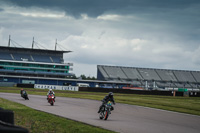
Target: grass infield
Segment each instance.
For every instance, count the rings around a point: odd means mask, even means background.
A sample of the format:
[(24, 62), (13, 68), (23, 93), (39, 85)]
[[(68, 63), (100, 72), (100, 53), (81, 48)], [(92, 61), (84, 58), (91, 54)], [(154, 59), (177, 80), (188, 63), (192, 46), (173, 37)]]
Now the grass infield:
[(29, 130), (30, 133), (103, 133), (101, 132), (108, 133), (112, 133), (112, 131), (107, 130), (96, 127), (79, 122), (70, 120), (65, 118), (60, 117), (55, 115), (35, 110), (24, 105), (18, 103), (12, 102), (8, 100), (0, 98), (0, 107), (5, 109), (14, 111), (14, 117), (15, 125), (17, 125), (25, 128)]

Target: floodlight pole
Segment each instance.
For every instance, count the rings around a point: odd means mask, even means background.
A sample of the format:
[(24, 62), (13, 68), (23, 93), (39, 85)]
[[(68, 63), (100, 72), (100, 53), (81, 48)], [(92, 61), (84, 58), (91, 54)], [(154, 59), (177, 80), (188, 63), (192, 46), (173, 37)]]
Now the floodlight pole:
[(55, 46), (55, 50), (56, 52), (57, 42), (57, 38), (56, 40)]
[(10, 47), (10, 34), (9, 36), (8, 47)]
[(33, 38), (32, 45), (32, 50), (34, 46), (34, 36)]

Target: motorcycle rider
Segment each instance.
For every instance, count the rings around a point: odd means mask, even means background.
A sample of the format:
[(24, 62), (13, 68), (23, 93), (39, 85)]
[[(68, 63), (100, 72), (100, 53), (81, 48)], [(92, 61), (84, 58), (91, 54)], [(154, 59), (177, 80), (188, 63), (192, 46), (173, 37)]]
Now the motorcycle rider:
[(23, 89), (21, 89), (20, 93), (22, 98), (25, 93), (26, 95), (26, 91)]
[[(114, 105), (115, 103), (115, 101), (113, 96), (113, 92), (109, 92), (107, 96), (106, 95), (102, 101), (102, 104), (99, 108), (98, 114), (99, 112), (100, 114), (101, 109), (106, 106), (104, 105), (109, 101), (111, 101)], [(111, 111), (115, 109), (113, 108), (115, 107), (111, 106)]]
[(47, 94), (47, 99), (48, 101), (48, 96), (49, 94), (53, 94), (54, 96), (54, 102), (55, 100), (55, 94), (53, 90), (51, 89), (50, 88)]

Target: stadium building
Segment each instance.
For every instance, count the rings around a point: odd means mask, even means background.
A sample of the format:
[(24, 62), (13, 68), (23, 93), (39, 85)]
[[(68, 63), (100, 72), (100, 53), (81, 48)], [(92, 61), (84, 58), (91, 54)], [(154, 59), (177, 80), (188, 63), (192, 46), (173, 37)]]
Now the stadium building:
[(49, 80), (52, 79), (58, 78), (69, 79), (74, 78), (74, 74), (70, 72), (70, 71), (74, 70), (72, 69), (73, 63), (64, 63), (63, 54), (71, 52), (71, 51), (54, 50), (40, 49), (36, 49), (32, 48), (10, 47), (10, 43), (8, 47), (4, 46), (0, 46), (0, 82), (12, 82), (16, 83), (41, 84), (47, 83), (48, 84), (53, 84), (59, 81)]
[[(93, 87), (110, 87), (117, 86), (119, 82), (108, 81), (88, 80), (76, 79), (76, 75), (72, 73), (73, 69), (73, 67), (72, 69), (73, 63), (64, 63), (63, 55), (67, 53), (70, 53), (72, 51), (67, 51), (57, 50), (53, 50), (41, 49), (37, 49), (33, 48), (33, 44), (32, 43), (32, 48), (12, 47), (10, 47), (10, 43), (9, 44), (8, 46), (0, 46), (0, 86), (12, 86), (15, 84), (29, 84), (33, 85), (36, 84), (51, 85), (70, 86)], [(125, 85), (125, 82), (120, 84)], [(10, 38), (9, 41), (10, 42)]]
[(146, 68), (128, 67), (114, 66), (110, 66), (98, 65), (97, 68), (97, 79), (100, 80), (118, 82), (123, 82), (133, 87), (140, 87), (148, 89), (155, 89), (178, 88), (199, 89), (200, 89), (200, 71), (188, 71), (180, 70), (160, 69)]
[(8, 46), (0, 46), (0, 86), (5, 83), (22, 84), (37, 84), (50, 85), (73, 86), (95, 87), (104, 88), (108, 88), (139, 89), (153, 90), (156, 89), (180, 88), (195, 89), (200, 90), (200, 71), (191, 71), (177, 70), (163, 69), (143, 68), (131, 67), (113, 66), (97, 65), (97, 80), (88, 80), (76, 79), (76, 75), (72, 73), (72, 69), (73, 63), (65, 63), (64, 60), (63, 55), (72, 51), (68, 51), (56, 50), (55, 46), (55, 50), (39, 49), (33, 48), (33, 43), (31, 48), (14, 47), (10, 47), (10, 42)]

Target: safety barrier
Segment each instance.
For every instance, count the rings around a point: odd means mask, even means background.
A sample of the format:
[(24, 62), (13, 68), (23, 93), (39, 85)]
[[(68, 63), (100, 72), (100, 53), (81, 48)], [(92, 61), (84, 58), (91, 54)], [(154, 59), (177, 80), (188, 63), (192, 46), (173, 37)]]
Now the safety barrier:
[(52, 85), (48, 85), (36, 84), (35, 83), (34, 88), (41, 89), (48, 89), (61, 90), (77, 91), (79, 91), (79, 87), (77, 86), (64, 86)]
[[(85, 87), (81, 87), (80, 86), (79, 91), (83, 91), (96, 92), (109, 92), (120, 93), (131, 94), (135, 94), (150, 95), (160, 95), (169, 96), (173, 96), (173, 92), (171, 91), (167, 91), (151, 90), (152, 91), (148, 90), (133, 90), (123, 89), (119, 89), (103, 88), (99, 88)], [(176, 92), (176, 96), (183, 96), (183, 92)]]
[(34, 84), (17, 84), (17, 87), (30, 88), (34, 88)]
[(15, 83), (13, 82), (0, 82), (0, 87), (11, 87), (15, 86)]

